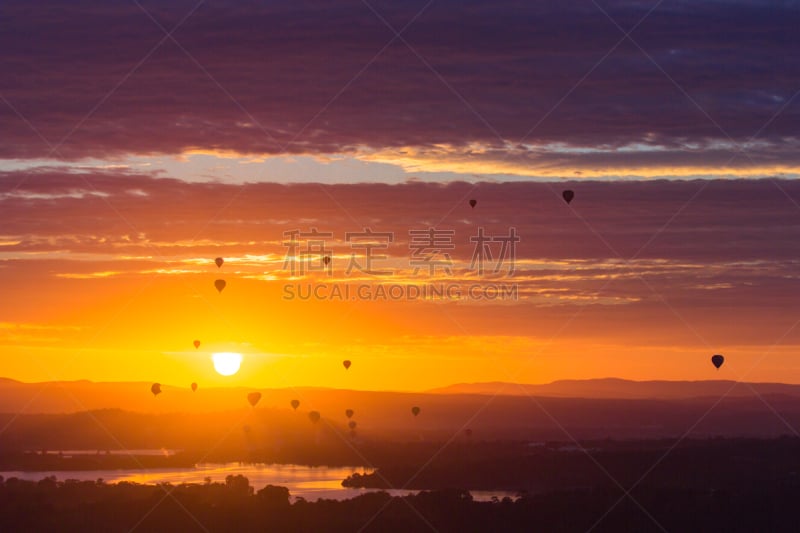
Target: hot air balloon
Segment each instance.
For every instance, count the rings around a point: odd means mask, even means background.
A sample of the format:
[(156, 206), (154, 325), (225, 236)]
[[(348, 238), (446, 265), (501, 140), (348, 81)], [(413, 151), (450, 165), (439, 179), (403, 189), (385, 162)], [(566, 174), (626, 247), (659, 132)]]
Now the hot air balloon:
[(316, 411), (310, 411), (308, 414), (309, 419), (311, 422), (316, 424), (320, 419), (320, 413)]
[(192, 382), (194, 383), (191, 383), (191, 390), (195, 393), (198, 387), (198, 386), (196, 382)]
[(154, 396), (156, 396), (162, 392), (161, 389), (161, 384), (159, 383), (153, 383), (150, 390)]
[(352, 430), (355, 429), (357, 425), (356, 421), (351, 421), (348, 423), (348, 427)]
[(215, 263), (218, 268), (220, 268), (224, 262), (224, 260), (222, 257), (219, 257), (215, 258)]
[(347, 418), (352, 418), (353, 414), (354, 416), (354, 411), (351, 409), (346, 409), (345, 413)]
[(217, 290), (221, 293), (222, 291), (226, 286), (226, 281), (221, 279), (217, 279), (219, 280), (215, 280), (214, 285)]
[(299, 407), (300, 403), (300, 401), (296, 399), (292, 399), (290, 403), (293, 409), (295, 410)]
[(344, 366), (346, 370), (350, 368), (351, 364), (351, 361), (349, 360), (344, 360), (343, 362), (343, 366)]
[(198, 340), (194, 340), (193, 343), (194, 346), (197, 350), (201, 344), (202, 343)]
[(331, 257), (329, 256), (324, 256), (323, 259), (323, 261), (326, 266), (330, 264), (331, 260)]
[(260, 401), (261, 397), (262, 396), (260, 392), (252, 392), (247, 395), (247, 399), (251, 406), (255, 407), (258, 402)]
[(562, 194), (563, 199), (569, 204), (573, 199), (575, 195), (574, 191), (570, 190), (564, 190)]
[(718, 369), (721, 367), (724, 362), (724, 356), (719, 354), (716, 354), (712, 356), (711, 361), (714, 366)]
[(477, 203), (477, 201), (478, 200), (472, 199), (470, 200), (469, 201), (469, 205), (474, 209)]
[(411, 411), (412, 413), (415, 417), (418, 416), (421, 410), (420, 407), (416, 406), (415, 406), (411, 408)]

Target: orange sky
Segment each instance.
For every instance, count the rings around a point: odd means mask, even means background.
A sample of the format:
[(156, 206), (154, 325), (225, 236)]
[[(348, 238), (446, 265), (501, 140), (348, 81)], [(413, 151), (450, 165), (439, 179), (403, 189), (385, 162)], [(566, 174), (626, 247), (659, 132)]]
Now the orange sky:
[[(54, 200), (22, 196), (5, 202), (21, 210), (9, 222), (0, 255), (6, 283), (0, 330), (4, 361), (3, 375), (25, 381), (68, 380), (133, 380), (269, 387), (309, 385), (364, 389), (419, 390), (459, 382), (492, 381), (547, 382), (559, 379), (615, 376), (633, 379), (744, 379), (760, 381), (800, 381), (800, 370), (793, 358), (798, 342), (790, 310), (793, 263), (777, 237), (730, 247), (730, 239), (749, 234), (739, 218), (720, 225), (721, 213), (752, 184), (717, 183), (718, 205), (711, 194), (685, 210), (683, 219), (651, 241), (649, 236), (698, 185), (695, 181), (624, 188), (610, 184), (577, 184), (576, 200), (567, 206), (552, 184), (353, 186), (258, 186), (237, 195), (237, 188), (161, 181), (147, 177), (104, 180), (94, 175), (100, 195)], [(314, 228), (333, 233), (324, 243), (332, 258), (330, 271), (290, 275), (283, 231)], [(470, 266), (477, 226), (486, 228), (486, 235), (505, 236), (513, 226), (520, 235), (514, 273), (480, 273)], [(453, 231), (449, 261), (430, 274), (424, 269), (414, 275), (409, 230), (432, 225)], [(345, 233), (364, 231), (358, 222), (396, 238), (372, 265), (392, 275), (346, 272), (352, 253), (363, 266), (365, 253), (346, 242)], [(245, 354), (240, 373), (231, 377), (218, 376), (211, 366), (210, 353), (233, 350)], [(462, 297), (403, 300), (410, 287), (449, 287)], [(474, 299), (497, 285), (514, 289), (517, 296), (494, 300)], [(777, 196), (765, 201), (775, 217), (797, 217), (790, 203), (775, 210)], [(227, 209), (213, 211), (207, 204), (214, 196), (232, 199)], [(717, 351), (728, 356), (723, 370), (715, 371), (708, 360)], [(702, 235), (685, 240), (699, 222), (708, 227)], [(51, 176), (50, 188), (62, 191), (64, 178)], [(763, 206), (751, 203), (752, 220), (758, 220)], [(321, 254), (310, 255), (310, 264), (322, 269)], [(222, 277), (228, 285), (220, 295), (213, 284)], [(213, 264), (217, 254), (227, 259), (221, 269)], [(772, 222), (762, 222), (764, 235), (771, 235)], [(344, 358), (354, 361), (349, 371), (342, 367)], [(473, 210), (466, 198), (479, 198)], [(315, 298), (299, 298), (315, 289)], [(639, 205), (627, 202), (638, 193)], [(500, 243), (491, 243), (496, 258)]]
[[(750, 3), (727, 5), (724, 18), (715, 3), (590, 5), (526, 2), (390, 4), (375, 7), (331, 2), (172, 4), (153, 6), (83, 2), (36, 10), (24, 2), (3, 2), (0, 17), (13, 31), (0, 33), (0, 270), (4, 286), (0, 308), (0, 375), (27, 381), (78, 379), (272, 386), (314, 385), (366, 389), (418, 390), (460, 382), (504, 380), (538, 383), (565, 378), (696, 379), (723, 378), (800, 383), (797, 244), (800, 240), (799, 57), (787, 43), (796, 43), (797, 10), (778, 4), (754, 17)], [(331, 270), (293, 275), (285, 267), (287, 230), (331, 233), (322, 251), (307, 256), (319, 266), (329, 252)], [(347, 271), (351, 256), (363, 263), (367, 257), (346, 235), (368, 229), (393, 235), (375, 272)], [(512, 231), (517, 237), (513, 272), (477, 273), (472, 261), (476, 249), (498, 257)], [(460, 292), (458, 297), (407, 300), (379, 297), (378, 288), (432, 286)], [(214, 373), (209, 357), (214, 350), (244, 353), (240, 373), (225, 378)], [(447, 239), (421, 249), (414, 233), (432, 229), (449, 232)], [(423, 260), (448, 261), (433, 272), (415, 271)], [(477, 295), (499, 288), (511, 297), (477, 300)], [(342, 300), (331, 295), (346, 286), (363, 287)], [(727, 356), (719, 372), (709, 362), (714, 352)], [(319, 291), (309, 300), (286, 296), (311, 289)], [(228, 281), (221, 295), (213, 287), (217, 277)], [(566, 188), (576, 193), (569, 205), (561, 195)], [(212, 262), (219, 255), (227, 260), (220, 270)], [(476, 245), (481, 230), (490, 241)]]

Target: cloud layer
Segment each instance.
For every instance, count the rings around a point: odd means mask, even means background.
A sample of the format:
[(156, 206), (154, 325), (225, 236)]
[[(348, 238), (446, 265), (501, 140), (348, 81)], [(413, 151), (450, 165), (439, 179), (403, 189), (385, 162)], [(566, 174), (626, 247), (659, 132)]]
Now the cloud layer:
[[(449, 253), (452, 273), (436, 270), (432, 280), (465, 283), (485, 280), (519, 284), (520, 304), (551, 305), (659, 305), (664, 294), (679, 307), (698, 310), (709, 305), (733, 313), (747, 307), (793, 308), (798, 280), (796, 243), (800, 240), (800, 185), (793, 181), (761, 180), (733, 181), (672, 181), (601, 183), (451, 183), (446, 185), (412, 182), (400, 185), (253, 184), (240, 187), (226, 184), (192, 183), (131, 173), (81, 173), (52, 169), (28, 173), (6, 173), (0, 180), (0, 201), (5, 219), (0, 241), (0, 266), (11, 279), (83, 280), (88, 281), (124, 276), (189, 276), (206, 272), (211, 258), (225, 256), (228, 270), (240, 278), (263, 283), (285, 283), (292, 275), (285, 263), (289, 230), (330, 232), (323, 245), (333, 262), (330, 276), (318, 271), (306, 279), (345, 283), (426, 283), (431, 279), (413, 275), (411, 231), (433, 229), (452, 231), (437, 259)], [(365, 251), (346, 241), (347, 232), (363, 232), (365, 228), (393, 234), (387, 249), (374, 252), (388, 256), (374, 268), (393, 271), (391, 279), (359, 272), (344, 273), (354, 253), (362, 265)], [(500, 254), (499, 243), (490, 244), (495, 261), (488, 261), (486, 274), (478, 274), (471, 263), (477, 246), (471, 240), (482, 226), (488, 236), (507, 237), (512, 227), (518, 236), (514, 276), (506, 277), (509, 261), (502, 263), (499, 275), (490, 275)], [(573, 187), (576, 197), (568, 206), (561, 197), (563, 187)], [(301, 252), (310, 239), (301, 238)]]
[[(792, 172), (797, 167), (800, 67), (796, 29), (800, 24), (800, 11), (794, 3), (732, 2), (664, 2), (653, 8), (652, 2), (558, 2), (558, 7), (528, 2), (412, 2), (306, 1), (288, 3), (218, 2), (162, 4), (90, 1), (31, 5), (12, 1), (0, 5), (0, 96), (0, 158), (101, 158), (127, 154), (178, 153), (195, 150), (266, 154), (289, 153), (329, 154), (346, 153), (413, 164), (434, 159), (440, 171), (469, 161), (482, 171), (535, 168), (540, 172), (595, 172), (680, 174), (688, 166), (696, 174), (730, 166), (731, 172)], [(169, 31), (176, 26), (173, 43), (159, 26)], [(409, 25), (398, 39), (389, 25), (398, 31)]]

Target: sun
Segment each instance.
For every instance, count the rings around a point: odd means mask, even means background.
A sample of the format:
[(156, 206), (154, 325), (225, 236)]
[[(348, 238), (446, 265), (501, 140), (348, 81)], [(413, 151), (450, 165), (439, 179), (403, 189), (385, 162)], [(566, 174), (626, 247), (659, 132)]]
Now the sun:
[(220, 375), (226, 376), (230, 376), (238, 372), (242, 359), (242, 354), (231, 352), (219, 352), (213, 354), (212, 357), (214, 368)]

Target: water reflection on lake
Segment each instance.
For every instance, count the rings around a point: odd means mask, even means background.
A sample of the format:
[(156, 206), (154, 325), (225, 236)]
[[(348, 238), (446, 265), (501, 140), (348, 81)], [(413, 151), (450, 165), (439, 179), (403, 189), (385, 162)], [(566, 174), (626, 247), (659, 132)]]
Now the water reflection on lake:
[[(174, 468), (139, 470), (98, 470), (76, 471), (26, 472), (14, 471), (0, 472), (4, 478), (16, 477), (25, 480), (37, 481), (50, 476), (55, 476), (60, 482), (70, 478), (82, 481), (93, 481), (101, 479), (108, 483), (127, 482), (146, 484), (169, 483), (173, 484), (188, 483), (204, 483), (208, 477), (213, 482), (224, 482), (227, 475), (242, 475), (247, 477), (256, 491), (269, 484), (288, 487), (293, 500), (300, 496), (312, 502), (320, 498), (342, 500), (352, 498), (367, 492), (373, 492), (377, 489), (364, 489), (343, 487), (340, 482), (354, 473), (366, 474), (371, 473), (372, 469), (356, 466), (336, 467), (276, 464), (261, 464), (229, 463), (221, 464), (205, 463), (192, 468)], [(471, 491), (475, 500), (487, 501), (493, 498), (515, 497), (515, 493), (507, 491)], [(411, 490), (386, 490), (395, 497), (418, 492)]]

